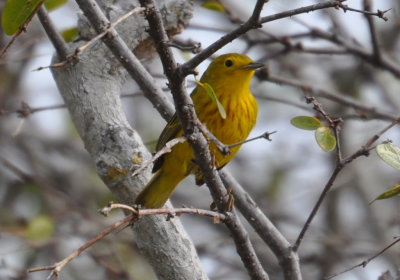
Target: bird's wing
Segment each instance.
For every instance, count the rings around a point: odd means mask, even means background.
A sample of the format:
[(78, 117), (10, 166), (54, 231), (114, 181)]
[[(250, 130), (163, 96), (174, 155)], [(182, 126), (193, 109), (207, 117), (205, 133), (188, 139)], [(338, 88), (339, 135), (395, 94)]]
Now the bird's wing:
[[(158, 140), (156, 148), (156, 151), (158, 151), (164, 147), (167, 142), (177, 137), (177, 136), (181, 130), (181, 126), (176, 114), (177, 113), (175, 113), (163, 130)], [(152, 173), (153, 171), (153, 173), (160, 169), (163, 163), (164, 159), (164, 155), (160, 157), (154, 162)]]

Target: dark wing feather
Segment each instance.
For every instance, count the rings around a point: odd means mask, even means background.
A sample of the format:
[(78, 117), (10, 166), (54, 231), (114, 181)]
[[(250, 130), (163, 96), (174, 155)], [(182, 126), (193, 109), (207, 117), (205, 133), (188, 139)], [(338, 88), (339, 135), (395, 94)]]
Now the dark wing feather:
[[(164, 147), (167, 142), (177, 137), (177, 135), (181, 130), (181, 126), (176, 114), (175, 113), (163, 130), (158, 140), (158, 142), (156, 147), (156, 151), (158, 151)], [(154, 163), (152, 171), (153, 173), (159, 170), (162, 166), (164, 159), (164, 155), (160, 157), (154, 162)]]

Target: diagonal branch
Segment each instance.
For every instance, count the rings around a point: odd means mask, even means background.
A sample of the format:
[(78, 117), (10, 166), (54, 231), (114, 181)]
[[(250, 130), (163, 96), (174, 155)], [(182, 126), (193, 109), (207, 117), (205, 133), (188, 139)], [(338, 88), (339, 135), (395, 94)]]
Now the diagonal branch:
[[(156, 107), (162, 116), (167, 117), (171, 116), (173, 113), (173, 109), (164, 94), (159, 87), (157, 87), (153, 77), (148, 73), (144, 67), (132, 52), (117, 32), (112, 28), (104, 38), (103, 36), (103, 40), (123, 66), (125, 67), (131, 77), (135, 80), (146, 96)], [(109, 27), (110, 23), (94, 0), (76, 0), (76, 1), (82, 10), (91, 22), (96, 31), (100, 34), (106, 31)]]
[[(168, 39), (158, 10), (153, 0), (140, 0), (141, 5), (146, 8), (146, 16), (150, 27), (149, 32), (151, 36), (156, 43), (156, 47), (161, 59), (165, 73), (169, 81), (169, 86), (171, 90), (177, 110), (177, 115), (181, 123), (184, 134), (193, 150), (200, 168), (204, 176), (205, 181), (209, 187), (214, 200), (219, 210), (224, 211), (226, 203), (226, 193), (221, 180), (216, 169), (213, 164), (206, 139), (196, 125), (198, 120), (194, 110), (192, 100), (186, 93), (183, 82), (185, 77), (189, 72), (177, 67), (174, 57), (167, 43)], [(237, 250), (246, 268), (253, 279), (268, 279), (267, 275), (263, 269), (256, 255), (247, 233), (236, 215), (232, 212), (226, 214), (225, 224), (231, 232), (236, 245)], [(258, 6), (262, 1), (258, 1)]]
[(55, 26), (48, 15), (47, 10), (41, 4), (38, 10), (38, 16), (41, 23), (47, 35), (51, 41), (58, 55), (61, 60), (65, 60), (67, 57), (69, 52), (69, 48), (68, 46), (58, 32)]
[(223, 36), (212, 44), (210, 45), (190, 60), (182, 65), (181, 67), (183, 75), (187, 75), (191, 73), (191, 71), (203, 61), (214, 53), (219, 49), (226, 45), (235, 39), (252, 29), (260, 28), (262, 24), (284, 18), (287, 18), (299, 14), (306, 13), (317, 10), (324, 9), (332, 7), (337, 7), (339, 3), (346, 1), (347, 0), (333, 0), (320, 3), (276, 14), (270, 16), (260, 17), (261, 12), (264, 5), (267, 1), (263, 0), (258, 0), (251, 16), (246, 22), (242, 24), (237, 28), (229, 33)]
[(324, 39), (343, 47), (351, 54), (357, 56), (370, 64), (386, 70), (393, 74), (395, 76), (399, 78), (400, 76), (400, 66), (394, 60), (382, 55), (380, 60), (377, 60), (373, 52), (369, 51), (348, 39), (349, 38), (344, 38), (334, 33), (327, 32), (318, 28), (314, 28), (310, 29), (315, 37)]
[[(365, 17), (368, 23), (369, 28), (370, 32), (370, 37), (373, 49), (373, 54), (376, 60), (377, 61), (381, 61), (382, 57), (377, 34), (375, 25), (372, 16), (365, 14)], [(368, 11), (369, 13), (371, 10), (371, 1), (369, 0), (363, 0), (364, 10)]]
[[(366, 267), (369, 263), (370, 262), (379, 256), (380, 256), (386, 251), (395, 245), (400, 242), (400, 237), (395, 237), (395, 240), (388, 245), (386, 246), (378, 252), (376, 253), (372, 256), (365, 260), (360, 263), (348, 268), (345, 270), (334, 274), (324, 279), (326, 280), (331, 279), (350, 271), (358, 267)], [(379, 278), (382, 279), (384, 278)]]
[(185, 76), (191, 73), (192, 69), (196, 67), (203, 61), (209, 57), (219, 49), (226, 45), (235, 39), (244, 34), (248, 31), (252, 29), (260, 28), (261, 26), (260, 15), (264, 5), (269, 0), (257, 0), (257, 1), (252, 14), (248, 20), (237, 28), (231, 32), (223, 36), (212, 44), (210, 45), (194, 57), (192, 59), (180, 66), (182, 73)]
[(302, 280), (300, 268), (299, 258), (296, 252), (292, 250), (291, 245), (289, 242), (273, 224), (263, 213), (256, 203), (235, 179), (225, 170), (221, 170), (220, 174), (225, 186), (233, 190), (233, 193), (235, 201), (235, 205), (253, 228), (274, 253), (278, 260), (283, 272), (285, 280)]

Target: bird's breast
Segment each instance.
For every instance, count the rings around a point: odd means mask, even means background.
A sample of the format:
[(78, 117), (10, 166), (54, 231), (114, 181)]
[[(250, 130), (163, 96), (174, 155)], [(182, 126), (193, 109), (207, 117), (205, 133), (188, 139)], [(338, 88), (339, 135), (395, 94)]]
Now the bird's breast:
[(257, 104), (255, 99), (250, 92), (237, 97), (219, 98), (226, 112), (226, 118), (224, 119), (218, 111), (217, 107), (210, 99), (210, 104), (205, 105), (203, 110), (199, 110), (198, 115), (201, 122), (205, 124), (210, 131), (223, 143), (229, 145), (245, 140), (254, 126), (256, 121), (258, 108), (257, 109)]

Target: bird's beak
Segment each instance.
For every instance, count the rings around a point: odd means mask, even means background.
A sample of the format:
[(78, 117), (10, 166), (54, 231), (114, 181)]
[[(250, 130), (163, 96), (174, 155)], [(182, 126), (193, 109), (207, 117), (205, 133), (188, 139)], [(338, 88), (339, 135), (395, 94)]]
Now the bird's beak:
[(245, 69), (252, 69), (254, 70), (265, 66), (265, 64), (256, 62), (253, 62), (243, 67)]

